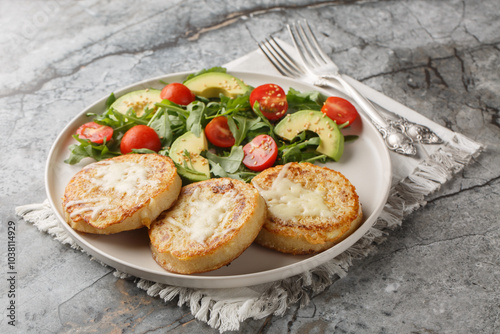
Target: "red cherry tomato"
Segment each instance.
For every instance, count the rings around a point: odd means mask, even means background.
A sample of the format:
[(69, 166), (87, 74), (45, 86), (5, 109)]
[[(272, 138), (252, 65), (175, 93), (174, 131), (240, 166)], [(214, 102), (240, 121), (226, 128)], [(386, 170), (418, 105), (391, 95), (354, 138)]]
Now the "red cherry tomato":
[(328, 97), (326, 101), (321, 110), (325, 114), (339, 125), (348, 122), (350, 126), (358, 117), (358, 113), (356, 109), (348, 100), (338, 97)]
[(154, 129), (145, 125), (136, 125), (127, 131), (122, 138), (120, 146), (120, 150), (122, 154), (126, 154), (132, 152), (132, 149), (149, 149), (153, 151), (158, 152), (162, 147), (160, 139), (158, 135)]
[(195, 100), (195, 96), (188, 87), (180, 83), (172, 83), (165, 86), (162, 90), (160, 94), (160, 98), (165, 100), (166, 99), (170, 101), (179, 105), (183, 105), (184, 106), (189, 104)]
[(233, 146), (235, 142), (235, 139), (228, 126), (227, 118), (223, 116), (218, 116), (213, 119), (209, 122), (205, 128), (205, 133), (207, 138), (213, 145), (224, 148)]
[(273, 84), (266, 84), (259, 86), (252, 91), (250, 95), (250, 101), (252, 108), (256, 101), (259, 101), (260, 110), (267, 119), (271, 120), (277, 120), (283, 117), (286, 112), (288, 108), (288, 104), (286, 99), (286, 95), (284, 91), (280, 86)]
[(113, 129), (108, 126), (98, 124), (94, 122), (88, 122), (79, 127), (76, 132), (80, 138), (89, 140), (94, 143), (101, 144), (104, 142), (104, 137), (108, 142), (112, 137), (113, 133)]
[(244, 154), (243, 163), (248, 169), (255, 171), (261, 171), (272, 166), (277, 159), (278, 151), (277, 145), (273, 138), (268, 135), (259, 135), (250, 142), (246, 144), (243, 148)]

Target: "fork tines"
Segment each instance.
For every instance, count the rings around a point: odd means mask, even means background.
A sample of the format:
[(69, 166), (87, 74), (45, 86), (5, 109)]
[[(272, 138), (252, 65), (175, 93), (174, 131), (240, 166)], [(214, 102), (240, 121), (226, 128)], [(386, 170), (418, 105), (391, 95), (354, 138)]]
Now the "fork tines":
[(327, 54), (323, 51), (310, 27), (308, 22), (305, 19), (303, 23), (299, 22), (289, 25), (287, 27), (294, 43), (295, 47), (299, 50), (301, 55), (306, 63), (313, 65), (320, 66), (326, 64), (331, 64), (331, 61)]
[(299, 77), (305, 74), (305, 71), (300, 64), (297, 63), (279, 44), (271, 35), (268, 39), (267, 37), (264, 42), (258, 43), (259, 47), (265, 55), (270, 61), (274, 66), (282, 75), (292, 77)]

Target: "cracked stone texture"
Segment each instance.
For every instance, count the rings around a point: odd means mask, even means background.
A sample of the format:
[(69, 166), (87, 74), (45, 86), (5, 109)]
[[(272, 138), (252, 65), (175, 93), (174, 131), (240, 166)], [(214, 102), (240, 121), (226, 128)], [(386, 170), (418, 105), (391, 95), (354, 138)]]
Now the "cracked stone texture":
[[(500, 333), (500, 234), (499, 230), (500, 154), (500, 4), (499, 0), (391, 1), (184, 1), (117, 1), (21, 0), (0, 2), (0, 58), (1, 139), (5, 156), (0, 163), (1, 229), (0, 248), (5, 252), (8, 219), (17, 222), (17, 255), (19, 278), (17, 285), (17, 332), (8, 326), (5, 311), (8, 301), (6, 279), (1, 279), (2, 332), (41, 333), (217, 333), (213, 329), (193, 319), (187, 308), (148, 297), (131, 282), (115, 278), (110, 270), (56, 241), (15, 217), (13, 207), (45, 200), (44, 176), (45, 160), (51, 145), (60, 131), (81, 109), (110, 92), (134, 82), (165, 73), (197, 69), (220, 65), (254, 50), (257, 42), (270, 34), (289, 41), (284, 24), (304, 18), (313, 23), (321, 44), (346, 73), (414, 109), (438, 123), (487, 145), (484, 153), (438, 192), (429, 198), (427, 206), (415, 212), (370, 256), (355, 263), (346, 278), (338, 281), (304, 308), (292, 307), (282, 316), (244, 322), (241, 333)], [(0, 263), (6, 269), (6, 255)]]

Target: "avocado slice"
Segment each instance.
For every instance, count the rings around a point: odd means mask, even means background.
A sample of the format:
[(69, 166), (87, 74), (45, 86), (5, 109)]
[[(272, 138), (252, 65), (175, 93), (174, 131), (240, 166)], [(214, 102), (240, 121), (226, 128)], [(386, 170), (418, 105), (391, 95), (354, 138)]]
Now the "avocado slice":
[(154, 103), (161, 102), (162, 100), (160, 96), (161, 91), (154, 89), (144, 89), (130, 92), (122, 96), (115, 101), (111, 106), (113, 108), (124, 115), (131, 108), (133, 108), (137, 116), (142, 116), (144, 113), (146, 108), (152, 109), (156, 109)]
[(192, 78), (183, 83), (196, 95), (207, 98), (217, 98), (221, 93), (225, 96), (232, 98), (247, 93), (251, 88), (241, 80), (229, 74), (222, 72), (208, 72)]
[[(178, 173), (185, 178), (191, 181), (200, 181), (210, 179), (210, 167), (207, 159), (201, 156), (200, 153), (208, 148), (206, 137), (203, 130), (198, 138), (193, 132), (188, 131), (176, 139), (172, 144), (169, 153), (170, 158), (182, 167), (177, 169)], [(182, 168), (185, 164), (183, 163), (186, 162), (188, 169)], [(200, 173), (193, 173), (189, 171), (190, 169)], [(186, 156), (187, 153), (189, 157)]]
[(337, 161), (340, 159), (343, 153), (344, 141), (344, 137), (335, 122), (320, 111), (308, 110), (303, 110), (288, 115), (275, 126), (274, 132), (280, 137), (290, 141), (301, 132), (307, 130), (317, 133), (320, 139), (320, 143), (316, 150), (321, 153), (326, 155)]

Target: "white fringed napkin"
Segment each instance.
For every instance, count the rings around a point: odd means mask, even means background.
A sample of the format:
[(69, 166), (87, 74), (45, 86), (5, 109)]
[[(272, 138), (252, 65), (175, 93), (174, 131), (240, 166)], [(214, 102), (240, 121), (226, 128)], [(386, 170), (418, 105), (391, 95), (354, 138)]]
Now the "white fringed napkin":
[[(133, 277), (118, 271), (114, 273), (118, 278), (135, 280), (138, 287), (146, 291), (148, 295), (160, 298), (167, 302), (177, 298), (178, 306), (186, 305), (191, 311), (194, 317), (223, 332), (230, 330), (238, 330), (242, 322), (249, 318), (260, 319), (272, 314), (280, 316), (293, 304), (306, 305), (312, 295), (320, 293), (338, 279), (344, 277), (352, 261), (366, 256), (376, 249), (376, 245), (384, 240), (384, 236), (392, 229), (400, 225), (404, 217), (426, 203), (425, 197), (437, 190), (468, 164), (472, 158), (480, 154), (482, 145), (437, 124), (408, 108), (353, 79), (349, 79), (352, 85), (370, 99), (388, 111), (402, 116), (410, 120), (427, 126), (437, 133), (445, 142), (441, 145), (425, 146), (426, 156), (419, 159), (405, 157), (391, 152), (391, 160), (393, 168), (393, 182), (388, 201), (377, 221), (367, 234), (349, 249), (330, 261), (310, 271), (279, 281), (245, 288), (225, 289), (196, 289), (172, 286)], [(51, 235), (57, 240), (74, 248), (79, 248), (60, 224), (47, 201), (43, 203), (27, 205), (16, 208), (16, 213), (26, 221), (35, 225), (38, 229)], [(229, 70), (254, 72), (279, 75), (259, 49), (224, 66)], [(287, 47), (292, 54), (294, 51)]]

